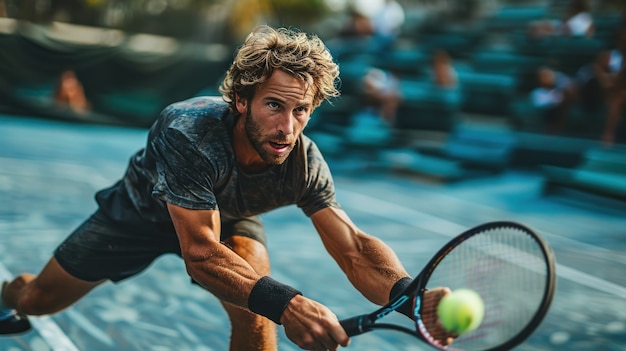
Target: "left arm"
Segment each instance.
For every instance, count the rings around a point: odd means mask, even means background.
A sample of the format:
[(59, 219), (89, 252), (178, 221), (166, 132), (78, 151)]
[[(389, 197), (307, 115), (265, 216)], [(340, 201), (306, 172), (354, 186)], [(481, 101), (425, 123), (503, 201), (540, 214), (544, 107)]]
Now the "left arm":
[[(394, 252), (382, 241), (361, 231), (349, 218), (343, 210), (330, 207), (314, 213), (311, 218), (327, 250), (346, 274), (351, 282), (367, 299), (376, 304), (383, 305), (389, 302), (391, 289), (398, 280), (409, 276)], [(450, 293), (450, 289), (443, 287), (438, 287), (425, 292), (422, 303), (424, 311), (431, 311), (423, 315), (424, 322), (431, 335), (444, 345), (450, 344), (457, 335), (446, 332), (440, 325), (435, 311), (441, 299)], [(414, 320), (412, 306), (407, 308), (400, 307), (397, 311)]]
[(391, 289), (398, 280), (409, 275), (391, 248), (379, 239), (365, 233), (354, 224), (343, 210), (329, 207), (312, 214), (311, 218), (316, 229), (319, 234), (326, 249), (347, 276), (350, 281), (367, 299), (376, 304), (382, 305), (388, 302)]

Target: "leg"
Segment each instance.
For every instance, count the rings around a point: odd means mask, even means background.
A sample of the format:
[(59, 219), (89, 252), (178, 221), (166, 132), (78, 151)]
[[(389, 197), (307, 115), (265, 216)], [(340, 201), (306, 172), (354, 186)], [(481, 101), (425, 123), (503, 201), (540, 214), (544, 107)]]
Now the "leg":
[(566, 130), (571, 106), (575, 98), (575, 92), (571, 89), (565, 89), (563, 92), (563, 100), (559, 106), (557, 115), (556, 126), (557, 132), (562, 132)]
[(605, 125), (604, 131), (602, 137), (602, 141), (605, 146), (612, 146), (614, 141), (617, 128), (623, 109), (624, 103), (626, 99), (626, 92), (621, 92), (613, 95), (608, 101), (608, 106), (607, 119)]
[[(277, 348), (277, 342), (276, 327), (274, 323), (264, 317), (226, 303), (222, 303), (229, 316), (232, 330), (231, 332), (230, 351), (243, 351), (247, 350), (270, 351), (275, 351)], [(259, 274), (268, 275), (270, 271), (270, 266), (268, 252), (264, 245), (257, 240), (247, 237), (234, 235), (224, 240), (225, 244), (231, 247), (232, 250), (246, 260)]]
[(56, 313), (69, 306), (78, 300), (103, 281), (93, 282), (84, 281), (76, 278), (67, 273), (58, 263), (55, 258), (52, 258), (38, 276), (27, 274), (20, 275), (7, 285), (2, 291), (2, 301), (5, 306), (11, 308), (15, 308), (18, 312), (30, 315), (40, 315)]

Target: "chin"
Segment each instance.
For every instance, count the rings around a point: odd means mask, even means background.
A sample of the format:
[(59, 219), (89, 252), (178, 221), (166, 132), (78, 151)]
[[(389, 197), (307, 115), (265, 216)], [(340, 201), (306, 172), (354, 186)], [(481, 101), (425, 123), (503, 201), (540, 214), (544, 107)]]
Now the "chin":
[(273, 166), (274, 165), (280, 165), (284, 163), (288, 158), (291, 153), (290, 151), (288, 154), (282, 156), (266, 155), (263, 158), (266, 163)]

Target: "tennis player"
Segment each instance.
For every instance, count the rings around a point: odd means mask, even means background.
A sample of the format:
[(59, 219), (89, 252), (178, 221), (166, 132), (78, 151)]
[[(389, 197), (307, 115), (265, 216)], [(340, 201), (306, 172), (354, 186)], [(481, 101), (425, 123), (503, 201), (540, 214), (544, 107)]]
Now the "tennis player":
[(146, 146), (131, 157), (126, 174), (114, 185), (97, 193), (98, 210), (61, 243), (39, 275), (23, 274), (3, 285), (0, 328), (2, 334), (26, 332), (30, 327), (27, 315), (53, 314), (68, 307), (106, 280), (118, 282), (142, 272), (160, 255), (173, 252), (181, 256), (191, 279), (222, 301), (231, 321), (230, 350), (277, 350), (276, 324), (281, 324), (290, 340), (304, 350), (333, 350), (349, 344), (349, 338), (330, 309), (305, 296), (295, 288), (271, 278), (265, 231), (259, 215), (282, 206), (297, 205), (311, 220), (325, 247), (358, 291), (374, 303), (383, 305), (411, 280), (391, 249), (378, 239), (365, 233), (356, 226), (338, 204), (330, 171), (315, 143), (302, 134), (313, 110), (326, 99), (337, 96), (338, 68), (319, 37), (292, 30), (261, 26), (251, 33), (240, 48), (220, 87), (221, 98), (199, 97), (176, 103), (164, 109), (150, 131)]

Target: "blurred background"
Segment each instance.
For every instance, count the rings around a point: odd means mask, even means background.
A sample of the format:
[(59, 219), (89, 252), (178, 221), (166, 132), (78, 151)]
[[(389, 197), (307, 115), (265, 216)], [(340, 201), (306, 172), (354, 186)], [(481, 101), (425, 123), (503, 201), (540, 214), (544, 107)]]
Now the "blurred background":
[[(342, 96), (316, 109), (305, 133), (315, 140), (333, 169), (338, 197), (357, 224), (389, 243), (413, 272), (455, 232), (486, 221), (508, 219), (534, 226), (549, 239), (557, 255), (558, 292), (546, 322), (519, 350), (625, 350), (626, 340), (626, 215), (626, 123), (624, 117), (626, 94), (626, 7), (622, 0), (37, 0), (0, 0), (0, 279), (25, 271), (37, 272), (59, 242), (94, 209), (93, 192), (112, 184), (124, 171), (129, 156), (144, 144), (147, 130), (163, 108), (173, 102), (200, 95), (218, 95), (218, 87), (241, 41), (258, 23), (298, 28), (322, 38), (340, 66)], [(0, 340), (1, 350), (225, 350), (228, 339), (228, 321), (217, 301), (207, 300), (206, 292), (191, 288), (180, 260), (163, 258), (144, 274), (124, 284), (103, 286), (77, 305), (51, 319), (62, 331), (53, 331), (45, 318), (37, 320), (39, 333)], [(266, 214), (264, 220), (272, 239), (269, 247), (277, 279), (294, 284), (344, 317), (363, 312), (368, 302), (350, 288), (343, 275), (325, 253), (308, 220), (294, 207)], [(398, 334), (374, 333), (353, 340), (352, 350), (426, 350)], [(281, 331), (280, 350), (296, 350)]]
[[(498, 171), (510, 166), (541, 167), (553, 183), (571, 185), (571, 174), (558, 168), (573, 168), (592, 162), (585, 170), (607, 171), (612, 175), (624, 165), (619, 163), (626, 127), (623, 120), (626, 85), (623, 56), (626, 51), (626, 12), (623, 1), (612, 0), (299, 0), (109, 0), (0, 0), (0, 112), (99, 124), (148, 127), (163, 108), (172, 102), (199, 95), (218, 95), (217, 89), (238, 45), (258, 23), (298, 28), (319, 35), (327, 44), (341, 68), (342, 97), (317, 109), (308, 130), (328, 155), (341, 155), (346, 150), (358, 150), (374, 162), (389, 162), (395, 167), (455, 179), (470, 171)], [(597, 190), (597, 180), (575, 186)], [(416, 154), (435, 163), (413, 162)]]

